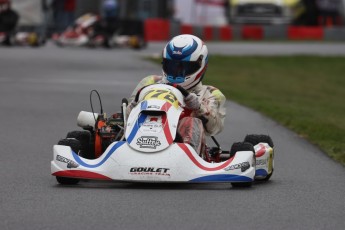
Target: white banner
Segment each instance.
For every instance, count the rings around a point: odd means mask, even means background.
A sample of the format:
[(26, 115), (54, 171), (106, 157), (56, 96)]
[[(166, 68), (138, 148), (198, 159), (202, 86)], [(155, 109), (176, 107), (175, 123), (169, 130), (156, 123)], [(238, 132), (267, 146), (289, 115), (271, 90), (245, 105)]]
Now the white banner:
[(16, 11), (19, 15), (20, 16), (19, 25), (41, 25), (43, 22), (42, 1), (43, 0), (12, 0), (12, 9)]
[(218, 26), (227, 24), (227, 21), (225, 13), (224, 0), (175, 0), (175, 13), (174, 17), (182, 22), (182, 23), (196, 25), (216, 25)]

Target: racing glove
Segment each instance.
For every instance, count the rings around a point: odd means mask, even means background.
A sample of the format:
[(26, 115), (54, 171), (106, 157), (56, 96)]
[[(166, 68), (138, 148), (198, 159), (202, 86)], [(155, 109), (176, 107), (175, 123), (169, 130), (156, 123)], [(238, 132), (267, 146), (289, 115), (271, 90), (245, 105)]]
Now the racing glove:
[(186, 97), (185, 96), (184, 101), (186, 105), (185, 107), (188, 109), (193, 110), (198, 110), (200, 107), (200, 103), (198, 98), (196, 94), (195, 93), (191, 93)]

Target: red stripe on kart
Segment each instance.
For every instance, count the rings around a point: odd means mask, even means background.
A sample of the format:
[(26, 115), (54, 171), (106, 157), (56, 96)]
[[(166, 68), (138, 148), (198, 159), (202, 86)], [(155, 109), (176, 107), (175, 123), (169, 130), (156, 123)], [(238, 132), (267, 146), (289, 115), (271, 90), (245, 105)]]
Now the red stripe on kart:
[(52, 174), (53, 176), (68, 177), (81, 178), (86, 179), (90, 179), (107, 180), (112, 180), (112, 179), (108, 177), (101, 174), (96, 173), (92, 172), (85, 171), (79, 170), (65, 170), (63, 171), (59, 171)]
[(165, 103), (164, 103), (161, 109), (162, 110), (166, 112), (168, 112), (168, 111), (172, 105), (172, 104), (167, 102)]
[(234, 158), (230, 158), (230, 159), (226, 161), (222, 164), (218, 166), (213, 168), (207, 167), (199, 163), (199, 162), (193, 155), (186, 145), (182, 143), (178, 143), (178, 146), (184, 151), (194, 164), (200, 168), (200, 169), (208, 171), (215, 171), (220, 170), (226, 167), (231, 163)]
[(162, 120), (163, 124), (165, 124), (164, 131), (164, 133), (168, 143), (171, 144), (173, 141), (173, 139), (170, 131), (168, 119), (167, 121), (166, 116), (164, 116)]
[(259, 146), (262, 147), (256, 152), (255, 156), (257, 157), (260, 157), (264, 155), (266, 152), (266, 150), (265, 145), (260, 144)]
[[(174, 141), (173, 140), (170, 130), (169, 123), (167, 119), (167, 117), (165, 114), (162, 118), (162, 122), (164, 125), (164, 133), (168, 143), (170, 144)], [(167, 102), (162, 106), (162, 110), (166, 111), (167, 113), (168, 111), (172, 105), (170, 103)]]

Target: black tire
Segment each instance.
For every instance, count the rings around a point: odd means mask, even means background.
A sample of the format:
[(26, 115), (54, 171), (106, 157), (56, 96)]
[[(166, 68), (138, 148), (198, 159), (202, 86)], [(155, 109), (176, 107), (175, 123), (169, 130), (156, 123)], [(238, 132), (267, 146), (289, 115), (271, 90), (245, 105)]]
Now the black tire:
[[(248, 142), (234, 142), (232, 146), (230, 152), (230, 157), (233, 157), (237, 152), (242, 151), (252, 151), (254, 156), (255, 152), (254, 148), (252, 144)], [(233, 182), (235, 183), (231, 183), (233, 187), (239, 188), (243, 188), (250, 187), (252, 186), (252, 182)]]
[(71, 147), (72, 150), (77, 154), (79, 154), (81, 147), (80, 141), (74, 138), (68, 138), (64, 139), (61, 139), (58, 143), (58, 145), (62, 145)]
[(271, 147), (273, 148), (274, 146), (273, 142), (270, 136), (266, 135), (262, 135), (250, 134), (252, 135), (247, 135), (244, 140), (244, 142), (248, 142), (252, 144), (254, 146), (261, 142), (266, 143)]
[(268, 181), (271, 177), (273, 175), (274, 169), (271, 170), (273, 171), (264, 178), (256, 178), (255, 181), (260, 181), (265, 182), (263, 181)]
[(79, 183), (79, 179), (73, 178), (62, 177), (56, 176), (56, 179), (59, 184), (68, 185), (74, 185)]
[[(68, 138), (70, 139), (61, 139), (58, 143), (58, 145), (62, 145), (71, 147), (71, 148), (74, 152), (78, 154), (81, 146), (79, 141), (78, 140), (73, 138)], [(58, 183), (66, 185), (73, 185), (77, 184), (80, 180), (76, 178), (71, 178), (56, 176), (56, 179)]]
[(230, 151), (230, 157), (232, 157), (237, 153), (235, 152), (242, 151), (252, 151), (254, 154), (255, 152), (254, 148), (252, 144), (248, 142), (235, 142), (237, 143), (233, 143), (233, 144)]
[(235, 183), (231, 183), (231, 185), (235, 188), (247, 188), (252, 186), (252, 182), (237, 182)]
[(67, 134), (66, 138), (73, 138), (79, 141), (80, 145), (80, 150), (79, 155), (85, 158), (89, 159), (93, 159), (95, 158), (93, 148), (91, 144), (91, 134), (89, 131), (83, 130), (85, 131), (72, 131)]
[[(262, 135), (250, 134), (252, 135), (247, 135), (244, 140), (244, 141), (252, 143), (254, 146), (258, 144), (259, 143), (267, 143), (272, 149), (274, 146), (273, 142), (270, 136), (266, 135)], [(257, 181), (268, 181), (271, 177), (273, 174), (274, 168), (272, 168), (272, 172), (269, 174), (264, 178), (258, 179), (254, 179)]]

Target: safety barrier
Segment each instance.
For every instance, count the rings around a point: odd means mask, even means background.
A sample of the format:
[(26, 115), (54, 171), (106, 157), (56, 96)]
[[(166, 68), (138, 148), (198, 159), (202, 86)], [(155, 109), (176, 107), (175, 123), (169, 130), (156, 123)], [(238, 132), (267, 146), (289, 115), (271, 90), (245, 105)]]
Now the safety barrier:
[(169, 30), (170, 32), (170, 21), (162, 19), (147, 19), (144, 24), (144, 32), (146, 41), (159, 41), (168, 40), (170, 37)]
[(288, 38), (292, 40), (323, 40), (324, 36), (324, 34), (323, 27), (301, 27), (291, 26), (289, 27), (288, 28)]
[(145, 37), (147, 41), (165, 41), (179, 34), (193, 34), (201, 38), (206, 41), (221, 41), (244, 40), (253, 40), (257, 41), (264, 40), (330, 40), (345, 41), (345, 27), (323, 27), (319, 26), (315, 27), (295, 26), (283, 25), (279, 26), (275, 25), (270, 26), (252, 25), (242, 25), (220, 26), (196, 26), (177, 23), (179, 22), (162, 19), (149, 19), (145, 21)]

